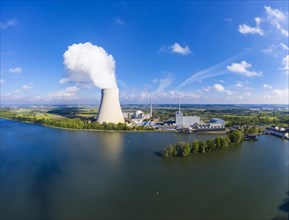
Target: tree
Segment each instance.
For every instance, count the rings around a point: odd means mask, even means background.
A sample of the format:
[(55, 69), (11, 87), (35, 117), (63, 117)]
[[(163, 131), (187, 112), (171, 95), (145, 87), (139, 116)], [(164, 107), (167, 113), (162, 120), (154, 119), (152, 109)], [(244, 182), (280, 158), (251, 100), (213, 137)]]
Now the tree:
[(200, 153), (205, 153), (206, 151), (205, 150), (206, 146), (205, 143), (207, 142), (199, 142), (199, 146), (198, 151)]
[(210, 139), (206, 141), (207, 145), (207, 150), (208, 152), (214, 150), (214, 141), (211, 139)]
[(198, 153), (199, 145), (200, 142), (196, 140), (194, 142), (193, 140), (192, 147), (192, 152), (193, 154), (197, 154)]

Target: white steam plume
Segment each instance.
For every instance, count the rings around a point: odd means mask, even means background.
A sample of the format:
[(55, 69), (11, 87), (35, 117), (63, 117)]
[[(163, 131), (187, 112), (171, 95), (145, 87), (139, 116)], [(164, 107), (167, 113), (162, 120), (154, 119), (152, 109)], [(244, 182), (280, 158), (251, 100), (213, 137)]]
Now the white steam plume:
[(63, 55), (64, 60), (64, 64), (68, 72), (67, 78), (61, 80), (66, 82), (87, 83), (91, 82), (96, 86), (102, 89), (109, 88), (117, 88), (115, 73), (115, 61), (112, 55), (110, 55), (101, 47), (94, 45), (89, 42), (84, 43), (74, 44), (69, 46), (67, 51)]

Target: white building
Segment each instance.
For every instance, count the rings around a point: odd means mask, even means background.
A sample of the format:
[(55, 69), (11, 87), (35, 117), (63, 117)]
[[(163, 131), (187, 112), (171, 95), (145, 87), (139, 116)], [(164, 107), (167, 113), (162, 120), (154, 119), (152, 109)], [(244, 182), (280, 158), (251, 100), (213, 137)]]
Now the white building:
[(267, 127), (266, 129), (266, 133), (269, 134), (283, 138), (289, 139), (289, 129), (287, 128), (278, 128), (277, 126), (273, 126), (271, 127)]
[(196, 123), (200, 123), (200, 117), (196, 116), (183, 116), (183, 113), (181, 111), (177, 111), (179, 112), (176, 112), (176, 124), (177, 128), (184, 127), (188, 127)]

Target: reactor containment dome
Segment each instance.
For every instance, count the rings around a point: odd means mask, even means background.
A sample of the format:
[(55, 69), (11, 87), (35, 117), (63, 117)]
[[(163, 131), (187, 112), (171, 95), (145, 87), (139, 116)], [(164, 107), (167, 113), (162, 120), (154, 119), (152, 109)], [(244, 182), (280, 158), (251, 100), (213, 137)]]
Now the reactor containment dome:
[(106, 89), (102, 89), (101, 92), (101, 101), (98, 114), (97, 117), (97, 122), (101, 123), (102, 124), (104, 122), (109, 123), (109, 122), (117, 124), (118, 122), (123, 123), (125, 122), (123, 116), (120, 105), (119, 98), (119, 92), (118, 88), (108, 88)]

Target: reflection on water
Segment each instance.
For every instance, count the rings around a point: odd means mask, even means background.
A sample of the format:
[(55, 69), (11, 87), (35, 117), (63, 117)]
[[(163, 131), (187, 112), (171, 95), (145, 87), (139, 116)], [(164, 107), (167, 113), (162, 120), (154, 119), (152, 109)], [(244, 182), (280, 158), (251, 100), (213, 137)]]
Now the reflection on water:
[(58, 179), (62, 172), (60, 167), (59, 164), (60, 161), (55, 160), (55, 158), (51, 158), (47, 154), (48, 158), (45, 158), (43, 162), (37, 167), (37, 171), (35, 173), (34, 177), (32, 177), (32, 181), (30, 191), (32, 199), (33, 200), (35, 201), (38, 206), (39, 214), (40, 219), (52, 219), (51, 212), (52, 214), (52, 206), (51, 195), (53, 194), (54, 182)]
[(98, 146), (100, 149), (100, 151), (104, 152), (105, 155), (108, 160), (112, 161), (116, 162), (114, 161), (120, 160), (121, 155), (123, 147), (123, 134), (119, 132), (104, 132), (106, 133), (102, 133), (102, 135), (98, 136), (98, 142), (99, 140)]

